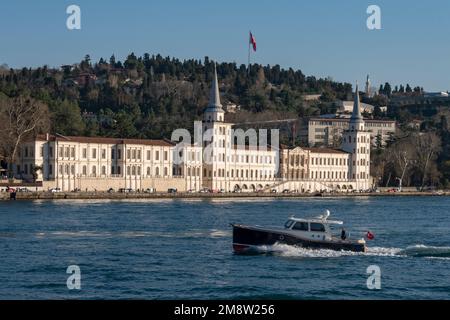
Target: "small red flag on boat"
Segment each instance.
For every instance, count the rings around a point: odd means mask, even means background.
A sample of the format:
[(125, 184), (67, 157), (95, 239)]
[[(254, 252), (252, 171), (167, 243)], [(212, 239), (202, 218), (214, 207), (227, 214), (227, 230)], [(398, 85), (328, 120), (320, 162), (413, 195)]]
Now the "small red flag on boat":
[(370, 240), (374, 240), (375, 237), (373, 233), (369, 231), (368, 231), (366, 235), (367, 239)]
[(253, 50), (256, 52), (257, 49), (256, 40), (252, 33), (250, 31), (250, 40), (249, 40), (251, 45), (253, 46)]

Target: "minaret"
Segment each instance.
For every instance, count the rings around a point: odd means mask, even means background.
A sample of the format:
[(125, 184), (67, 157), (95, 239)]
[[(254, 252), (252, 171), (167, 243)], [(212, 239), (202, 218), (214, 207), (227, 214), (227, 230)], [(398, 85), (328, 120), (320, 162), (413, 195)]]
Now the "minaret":
[(349, 129), (352, 131), (358, 130), (363, 131), (364, 129), (365, 124), (363, 118), (361, 114), (360, 103), (359, 91), (358, 84), (356, 84), (356, 89), (354, 99), (354, 103), (352, 115), (350, 119), (350, 124)]
[(203, 156), (203, 187), (213, 190), (219, 190), (223, 189), (228, 191), (232, 191), (232, 187), (230, 184), (230, 180), (226, 172), (229, 172), (229, 163), (234, 146), (232, 148), (231, 129), (232, 124), (225, 123), (224, 118), (225, 113), (220, 102), (220, 97), (216, 65), (214, 65), (214, 74), (210, 92), (210, 96), (208, 105), (204, 112), (203, 121)]
[(367, 75), (366, 82), (365, 94), (368, 98), (369, 97), (371, 96), (370, 87), (371, 84), (369, 75)]
[(348, 171), (349, 180), (354, 182), (354, 187), (358, 190), (368, 190), (371, 186), (370, 179), (370, 132), (365, 131), (365, 123), (361, 113), (360, 107), (359, 90), (358, 85), (356, 85), (356, 89), (354, 101), (353, 112), (349, 122), (349, 129), (344, 131), (342, 149), (349, 153)]
[(204, 122), (224, 122), (224, 110), (222, 109), (222, 105), (220, 101), (220, 97), (218, 81), (217, 73), (216, 68), (216, 64), (214, 64), (214, 76), (211, 87), (210, 92), (209, 104), (204, 113)]

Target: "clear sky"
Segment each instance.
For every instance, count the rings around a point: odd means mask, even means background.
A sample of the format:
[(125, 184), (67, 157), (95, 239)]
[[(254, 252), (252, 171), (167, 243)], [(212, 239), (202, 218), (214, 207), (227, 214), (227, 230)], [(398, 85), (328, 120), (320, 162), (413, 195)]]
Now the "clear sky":
[[(257, 40), (258, 50), (253, 56), (254, 62), (301, 69), (305, 74), (323, 77), (329, 76), (339, 81), (364, 83), (366, 74), (370, 74), (375, 86), (387, 80), (394, 85), (408, 83), (423, 86), (427, 91), (450, 90), (450, 0), (344, 0), (275, 0), (129, 0), (125, 1), (111, 0), (47, 0), (39, 1), (17, 0), (0, 0), (0, 64), (6, 63), (11, 67), (31, 67), (43, 65), (56, 66), (78, 62), (88, 53), (95, 61), (101, 57), (108, 58), (114, 53), (120, 60), (133, 50), (138, 56), (144, 53), (168, 55), (182, 59), (210, 57), (219, 61), (246, 63), (248, 31), (252, 30)], [(366, 26), (367, 15), (366, 10), (369, 4), (380, 5), (382, 12), (382, 30), (369, 31)], [(81, 30), (69, 31), (66, 27), (66, 9), (71, 3), (81, 6)]]

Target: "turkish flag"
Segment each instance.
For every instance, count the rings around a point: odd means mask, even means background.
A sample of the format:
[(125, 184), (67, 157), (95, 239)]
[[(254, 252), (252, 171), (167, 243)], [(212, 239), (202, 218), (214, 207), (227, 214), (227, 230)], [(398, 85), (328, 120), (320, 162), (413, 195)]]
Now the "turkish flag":
[(257, 49), (256, 40), (252, 33), (250, 31), (250, 37), (249, 41), (252, 46), (253, 46), (253, 50), (256, 52)]

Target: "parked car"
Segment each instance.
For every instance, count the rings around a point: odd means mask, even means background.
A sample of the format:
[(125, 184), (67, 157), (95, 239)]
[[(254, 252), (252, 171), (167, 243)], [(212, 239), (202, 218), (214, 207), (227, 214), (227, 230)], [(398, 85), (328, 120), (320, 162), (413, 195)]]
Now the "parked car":
[(112, 188), (110, 188), (110, 190), (109, 188), (107, 192), (109, 193), (113, 193), (116, 191)]
[(146, 193), (155, 193), (156, 191), (156, 189), (154, 188), (148, 188), (143, 192)]
[(58, 193), (62, 192), (60, 188), (53, 188), (49, 190), (51, 191), (49, 192), (54, 193)]
[(17, 188), (17, 192), (32, 192), (27, 188), (23, 187), (21, 188)]
[(177, 193), (177, 189), (175, 188), (169, 188), (168, 191), (169, 194), (172, 194)]
[(285, 189), (281, 192), (284, 194), (286, 194), (290, 193), (290, 190), (289, 189)]
[(198, 192), (203, 193), (209, 193), (210, 192), (209, 189), (205, 188), (202, 189)]

